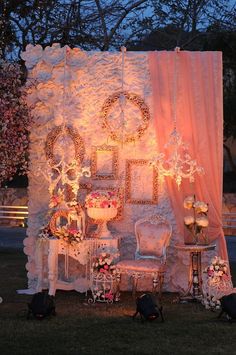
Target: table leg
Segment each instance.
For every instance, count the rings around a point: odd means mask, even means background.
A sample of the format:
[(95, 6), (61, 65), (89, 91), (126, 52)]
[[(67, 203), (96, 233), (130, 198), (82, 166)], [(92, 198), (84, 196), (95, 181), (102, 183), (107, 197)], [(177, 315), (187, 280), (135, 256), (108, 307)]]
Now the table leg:
[(194, 300), (201, 298), (202, 294), (202, 286), (201, 265), (201, 252), (190, 252), (190, 257), (189, 276), (188, 287), (185, 293), (180, 297), (180, 301)]
[(55, 296), (56, 289), (56, 285), (58, 278), (58, 240), (50, 240), (49, 243), (48, 263), (48, 271), (49, 291), (49, 295), (51, 295)]
[(197, 299), (201, 298), (202, 294), (202, 281), (201, 262), (201, 252), (194, 252), (192, 253), (193, 267), (193, 297)]

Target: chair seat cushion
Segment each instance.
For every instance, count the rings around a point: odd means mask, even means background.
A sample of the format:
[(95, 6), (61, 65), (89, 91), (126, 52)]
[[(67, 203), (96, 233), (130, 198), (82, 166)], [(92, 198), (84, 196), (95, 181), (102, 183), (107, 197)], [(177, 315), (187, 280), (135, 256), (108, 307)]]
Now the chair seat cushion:
[(117, 263), (116, 266), (117, 269), (120, 269), (120, 271), (126, 270), (141, 272), (159, 272), (164, 270), (164, 265), (162, 264), (158, 261), (156, 260), (140, 259), (138, 260), (124, 260)]

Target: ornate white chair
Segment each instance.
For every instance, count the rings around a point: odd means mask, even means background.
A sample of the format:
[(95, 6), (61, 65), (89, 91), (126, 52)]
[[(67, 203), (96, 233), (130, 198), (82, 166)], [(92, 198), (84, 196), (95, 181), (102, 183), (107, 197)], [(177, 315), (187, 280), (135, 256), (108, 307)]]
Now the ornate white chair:
[(119, 299), (120, 293), (120, 282), (122, 274), (126, 274), (133, 278), (133, 296), (135, 297), (137, 287), (138, 279), (148, 276), (152, 278), (153, 285), (152, 292), (156, 292), (158, 285), (159, 297), (161, 297), (163, 283), (164, 279), (166, 260), (166, 250), (169, 245), (172, 232), (172, 228), (169, 222), (163, 217), (159, 215), (152, 215), (138, 220), (135, 224), (135, 233), (137, 244), (134, 260), (122, 260), (116, 264), (117, 286), (117, 291), (116, 298)]

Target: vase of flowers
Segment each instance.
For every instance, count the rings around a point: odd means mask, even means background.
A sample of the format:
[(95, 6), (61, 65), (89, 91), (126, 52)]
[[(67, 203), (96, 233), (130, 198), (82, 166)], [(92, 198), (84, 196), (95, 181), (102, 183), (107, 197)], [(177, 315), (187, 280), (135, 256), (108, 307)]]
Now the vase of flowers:
[(116, 217), (118, 208), (120, 207), (120, 199), (117, 192), (115, 191), (96, 190), (87, 195), (85, 201), (85, 205), (87, 209), (88, 216), (94, 220), (95, 220), (98, 226), (95, 232), (96, 237), (102, 238), (106, 238), (111, 237), (111, 233), (107, 227), (107, 222), (112, 219)]
[(208, 204), (202, 201), (197, 201), (195, 195), (192, 195), (185, 198), (184, 203), (184, 208), (192, 212), (192, 213), (184, 217), (184, 224), (187, 229), (189, 233), (186, 241), (184, 242), (187, 244), (208, 244), (208, 240), (207, 236), (205, 232), (205, 228), (208, 227), (209, 223), (207, 215), (208, 209)]

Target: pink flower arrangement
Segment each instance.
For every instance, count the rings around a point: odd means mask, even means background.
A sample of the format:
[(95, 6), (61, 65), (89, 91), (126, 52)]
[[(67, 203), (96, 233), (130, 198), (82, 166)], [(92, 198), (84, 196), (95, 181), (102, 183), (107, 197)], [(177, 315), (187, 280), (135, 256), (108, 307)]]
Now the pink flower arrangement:
[(96, 271), (97, 272), (106, 274), (107, 273), (112, 272), (113, 268), (114, 270), (114, 266), (113, 264), (114, 260), (111, 254), (107, 253), (103, 252), (105, 253), (102, 253), (98, 256), (95, 257), (93, 262), (92, 265), (92, 271)]
[(93, 290), (93, 294), (94, 300), (103, 302), (107, 302), (112, 303), (114, 299), (114, 295), (112, 291), (113, 290), (107, 289), (109, 290), (98, 289), (100, 288), (96, 287)]
[(220, 309), (221, 305), (220, 300), (222, 296), (229, 294), (233, 292), (233, 287), (230, 275), (228, 273), (228, 268), (229, 270), (228, 263), (224, 260), (219, 257), (220, 256), (216, 256), (211, 259), (211, 264), (203, 271), (206, 275), (205, 281), (203, 283), (203, 297), (202, 302), (206, 309), (210, 309), (214, 310), (216, 309)]
[(71, 228), (67, 226), (58, 227), (58, 228), (55, 234), (55, 236), (59, 239), (61, 239), (66, 242), (72, 245), (74, 245), (82, 241), (83, 239), (83, 235), (82, 231), (77, 229)]
[(230, 278), (228, 274), (228, 265), (226, 261), (217, 256), (216, 256), (211, 260), (211, 264), (205, 269), (205, 273), (206, 272), (208, 277), (211, 278), (212, 281), (229, 280)]
[(110, 191), (96, 190), (87, 195), (85, 200), (85, 204), (86, 208), (119, 208), (120, 206), (120, 199), (117, 191)]

